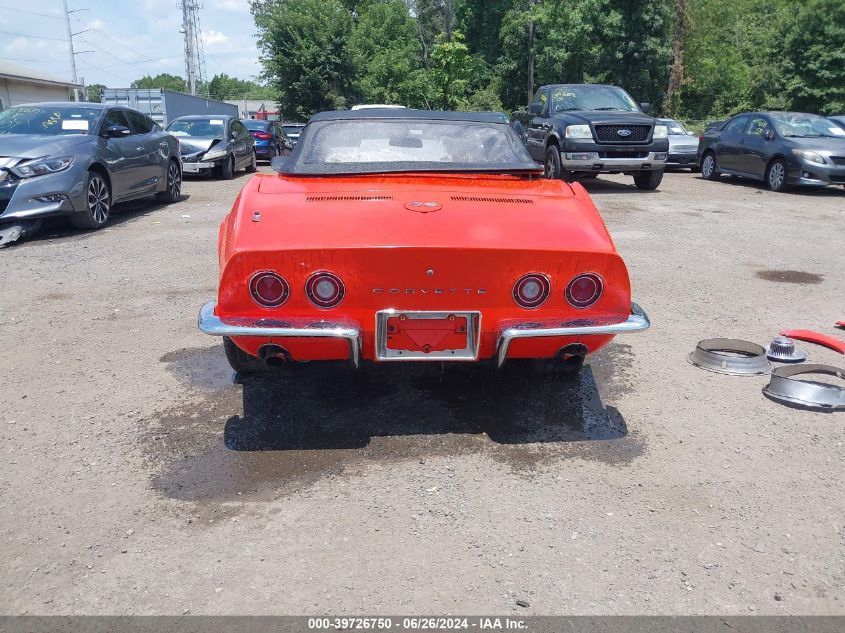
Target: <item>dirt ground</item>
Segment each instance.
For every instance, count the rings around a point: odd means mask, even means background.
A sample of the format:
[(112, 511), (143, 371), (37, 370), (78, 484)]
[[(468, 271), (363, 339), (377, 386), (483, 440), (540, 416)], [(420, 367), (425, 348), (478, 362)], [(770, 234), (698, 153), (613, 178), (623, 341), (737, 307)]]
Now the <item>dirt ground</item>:
[[(764, 344), (783, 327), (805, 327), (836, 335), (832, 323), (845, 317), (845, 190), (776, 194), (739, 181), (707, 182), (692, 173), (668, 174), (659, 192), (637, 192), (626, 177), (610, 177), (587, 184), (629, 266), (635, 297), (654, 321), (646, 334), (623, 337), (588, 361), (578, 383), (568, 385), (510, 372), (499, 374), (471, 367), (392, 365), (360, 371), (312, 368), (288, 380), (265, 378), (234, 384), (219, 342), (196, 330), (197, 309), (216, 293), (216, 239), (219, 222), (248, 176), (230, 182), (188, 181), (183, 202), (166, 208), (142, 203), (119, 208), (111, 226), (94, 234), (75, 231), (62, 221), (51, 222), (37, 239), (2, 250), (0, 431), (4, 450), (0, 466), (0, 612), (11, 614), (774, 614), (845, 614), (845, 415), (791, 410), (762, 397), (765, 378), (720, 376), (691, 367), (685, 358), (700, 338), (736, 336)], [(845, 364), (841, 354), (801, 343), (811, 362)]]

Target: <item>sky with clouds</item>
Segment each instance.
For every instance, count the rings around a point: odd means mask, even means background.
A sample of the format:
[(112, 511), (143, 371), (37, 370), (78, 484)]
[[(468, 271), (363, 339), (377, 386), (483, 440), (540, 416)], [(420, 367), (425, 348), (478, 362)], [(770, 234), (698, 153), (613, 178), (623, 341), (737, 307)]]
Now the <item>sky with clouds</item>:
[[(88, 84), (100, 83), (110, 87), (126, 87), (141, 76), (168, 73), (185, 77), (183, 35), (178, 32), (182, 22), (179, 0), (68, 0), (68, 9), (88, 9), (71, 13), (71, 27), (74, 32), (90, 29), (73, 37), (76, 51), (91, 51), (76, 55), (77, 73)], [(25, 3), (18, 0), (0, 0), (0, 59), (68, 80), (72, 77), (62, 0), (32, 0)], [(223, 73), (243, 79), (254, 79), (261, 71), (255, 37), (255, 25), (249, 10), (248, 0), (201, 0), (200, 23), (203, 34), (206, 72), (209, 79), (216, 74)]]

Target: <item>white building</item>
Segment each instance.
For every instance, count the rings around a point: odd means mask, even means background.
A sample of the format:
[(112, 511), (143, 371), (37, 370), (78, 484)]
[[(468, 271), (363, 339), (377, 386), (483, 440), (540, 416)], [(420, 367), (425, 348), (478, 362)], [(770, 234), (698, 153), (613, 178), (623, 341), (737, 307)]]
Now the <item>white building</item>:
[(16, 105), (28, 103), (51, 101), (68, 101), (73, 99), (74, 89), (81, 89), (82, 85), (60, 79), (37, 71), (0, 60), (0, 110)]

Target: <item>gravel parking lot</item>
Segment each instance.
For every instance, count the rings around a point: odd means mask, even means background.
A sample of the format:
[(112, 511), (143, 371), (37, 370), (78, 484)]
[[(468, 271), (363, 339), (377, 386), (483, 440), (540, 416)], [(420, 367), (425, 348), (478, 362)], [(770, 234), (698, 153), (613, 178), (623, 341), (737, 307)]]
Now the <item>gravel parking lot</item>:
[[(182, 203), (167, 207), (137, 203), (121, 208), (106, 230), (85, 234), (55, 220), (36, 239), (0, 251), (4, 274), (0, 408), (4, 455), (0, 462), (2, 543), (0, 611), (11, 614), (348, 614), (446, 613), (593, 614), (845, 614), (845, 415), (796, 411), (766, 400), (760, 392), (766, 378), (722, 376), (695, 369), (685, 359), (699, 339), (720, 335), (765, 343), (783, 327), (806, 327), (834, 335), (833, 322), (845, 318), (845, 190), (774, 194), (740, 181), (706, 182), (695, 173), (667, 174), (660, 192), (637, 192), (627, 177), (604, 178), (587, 184), (629, 266), (635, 296), (654, 321), (647, 334), (622, 338), (589, 360), (577, 384), (561, 384), (515, 373), (436, 365), (308, 369), (289, 379), (261, 378), (234, 385), (219, 342), (196, 331), (197, 308), (216, 293), (218, 224), (248, 175), (229, 181), (188, 181)], [(802, 343), (810, 361), (843, 365), (841, 354)]]

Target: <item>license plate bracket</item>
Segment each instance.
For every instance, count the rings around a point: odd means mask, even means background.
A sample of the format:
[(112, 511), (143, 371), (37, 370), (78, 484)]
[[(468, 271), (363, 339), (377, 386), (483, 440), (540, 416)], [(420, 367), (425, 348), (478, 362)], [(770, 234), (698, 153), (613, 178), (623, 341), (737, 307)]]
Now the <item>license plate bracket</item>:
[(440, 361), (464, 361), (477, 359), (480, 333), (480, 313), (475, 311), (435, 312), (394, 310), (379, 311), (376, 316), (376, 335), (377, 359), (381, 361), (421, 360)]

